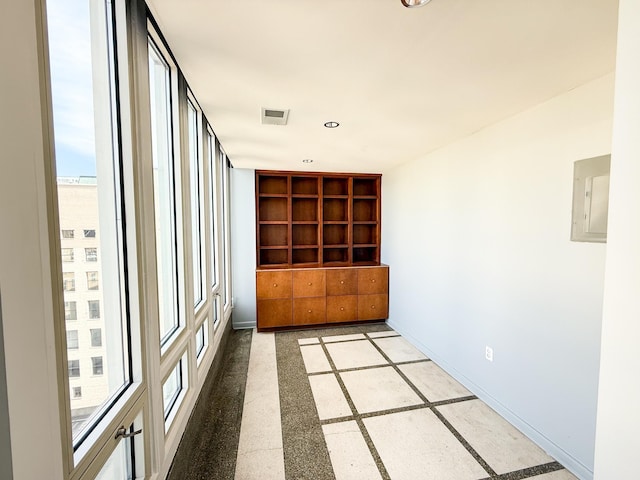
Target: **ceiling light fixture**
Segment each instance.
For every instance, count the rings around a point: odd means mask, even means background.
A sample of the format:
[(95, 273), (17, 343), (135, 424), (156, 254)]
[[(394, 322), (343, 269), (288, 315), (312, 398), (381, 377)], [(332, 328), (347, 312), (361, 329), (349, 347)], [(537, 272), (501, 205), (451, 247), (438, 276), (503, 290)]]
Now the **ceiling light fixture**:
[(401, 0), (402, 3), (405, 7), (410, 8), (418, 7), (423, 6), (430, 2), (432, 0)]
[(315, 160), (311, 159), (303, 159), (302, 162), (305, 163), (311, 163)]
[(339, 123), (334, 121), (331, 121), (324, 123), (324, 125), (327, 128), (335, 128), (339, 126)]

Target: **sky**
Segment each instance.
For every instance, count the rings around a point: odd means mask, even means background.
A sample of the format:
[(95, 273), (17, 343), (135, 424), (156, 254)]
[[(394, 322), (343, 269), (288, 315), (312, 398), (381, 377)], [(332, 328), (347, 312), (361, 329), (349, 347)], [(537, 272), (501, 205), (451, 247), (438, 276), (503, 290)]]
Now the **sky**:
[(89, 1), (67, 0), (48, 0), (47, 5), (47, 13), (51, 74), (57, 176), (96, 176), (93, 111), (93, 98), (89, 11)]

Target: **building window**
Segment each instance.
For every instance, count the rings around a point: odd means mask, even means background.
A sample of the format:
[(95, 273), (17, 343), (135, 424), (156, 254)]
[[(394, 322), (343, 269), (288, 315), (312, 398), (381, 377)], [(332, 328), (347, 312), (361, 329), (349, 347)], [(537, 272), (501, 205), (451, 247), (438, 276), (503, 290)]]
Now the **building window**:
[(74, 237), (74, 230), (70, 229), (63, 229), (62, 232), (62, 238), (67, 239), (73, 239)]
[(63, 290), (66, 292), (71, 292), (75, 291), (75, 274), (72, 272), (64, 272), (63, 275)]
[(217, 194), (218, 190), (217, 181), (218, 176), (216, 172), (217, 167), (215, 159), (216, 140), (212, 132), (207, 130), (207, 148), (209, 171), (209, 207), (210, 227), (209, 231), (211, 240), (210, 243), (210, 258), (211, 288), (213, 289), (217, 286), (218, 274), (216, 266), (217, 230)]
[(197, 331), (195, 339), (196, 341), (196, 358), (200, 359), (205, 350), (207, 344), (207, 340), (208, 322), (206, 319)]
[(103, 373), (103, 360), (102, 356), (98, 356), (100, 357), (91, 357), (92, 363), (92, 369), (93, 375), (102, 375)]
[(72, 397), (77, 399), (82, 397), (82, 391), (81, 387), (72, 387)]
[(75, 301), (72, 301), (68, 302), (64, 302), (65, 314), (65, 320), (68, 321), (73, 320), (77, 320), (77, 314), (76, 303)]
[(74, 252), (73, 248), (62, 248), (61, 250), (62, 258), (62, 262), (73, 262), (74, 260)]
[(199, 112), (188, 98), (187, 102), (188, 118), (188, 141), (189, 147), (190, 181), (192, 251), (194, 308), (200, 305), (204, 298), (206, 270), (203, 261), (203, 217), (201, 207), (205, 204), (202, 189), (202, 167), (200, 143), (201, 143)]
[(89, 300), (88, 302), (89, 316), (90, 319), (99, 319), (100, 317), (100, 305), (99, 300)]
[(99, 288), (99, 276), (97, 271), (88, 271), (90, 272), (86, 272), (87, 282), (87, 289), (90, 290), (98, 290)]
[(78, 341), (78, 331), (76, 330), (69, 330), (65, 333), (67, 334), (67, 349), (77, 349), (79, 348)]
[(96, 262), (97, 260), (97, 248), (85, 248), (85, 258), (87, 262)]
[(161, 345), (167, 345), (179, 327), (178, 298), (178, 284), (184, 282), (183, 273), (178, 273), (178, 257), (176, 239), (180, 237), (175, 214), (176, 210), (180, 211), (180, 202), (175, 187), (176, 183), (180, 183), (175, 174), (176, 172), (173, 149), (174, 128), (171, 107), (172, 103), (171, 68), (165, 57), (153, 39), (149, 38), (148, 48), (151, 121), (151, 130), (153, 146), (153, 178), (156, 248), (156, 269), (157, 273), (160, 338)]
[(174, 368), (165, 381), (162, 386), (165, 423), (165, 431), (170, 423), (168, 420), (170, 416), (178, 407), (180, 394), (185, 387), (183, 382), (184, 376), (183, 367), (184, 369), (185, 358), (179, 360)]
[(95, 238), (96, 234), (96, 230), (94, 229), (84, 229), (83, 232), (84, 237), (87, 238)]
[(101, 329), (90, 329), (91, 341), (91, 346), (94, 347), (101, 347), (102, 345), (102, 336)]
[(69, 360), (68, 363), (68, 374), (70, 378), (75, 378), (80, 376), (80, 365), (79, 360)]

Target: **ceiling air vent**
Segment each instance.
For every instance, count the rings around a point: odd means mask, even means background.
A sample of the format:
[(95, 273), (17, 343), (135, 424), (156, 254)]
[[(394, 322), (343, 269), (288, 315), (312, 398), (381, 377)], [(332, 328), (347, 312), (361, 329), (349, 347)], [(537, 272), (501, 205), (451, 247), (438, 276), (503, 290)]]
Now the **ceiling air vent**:
[(263, 107), (261, 116), (262, 124), (281, 125), (286, 125), (289, 113), (289, 110), (268, 109)]

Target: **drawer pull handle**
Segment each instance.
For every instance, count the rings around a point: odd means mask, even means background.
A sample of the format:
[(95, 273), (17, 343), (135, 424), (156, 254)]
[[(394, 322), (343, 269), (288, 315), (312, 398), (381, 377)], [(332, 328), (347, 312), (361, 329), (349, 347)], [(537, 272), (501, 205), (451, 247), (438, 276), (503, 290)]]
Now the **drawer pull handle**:
[(277, 287), (277, 283), (275, 283), (274, 282), (273, 287)]
[(340, 310), (343, 311), (344, 311), (344, 307), (340, 307)]
[(375, 305), (371, 305), (371, 309), (375, 309)]
[(344, 280), (342, 280), (341, 279), (340, 284), (344, 284)]
[(308, 282), (308, 286), (311, 286), (312, 284), (312, 282)]
[(312, 310), (310, 309), (309, 308), (308, 313), (312, 313)]
[(372, 278), (371, 283), (375, 283), (376, 281), (377, 280), (373, 279)]

